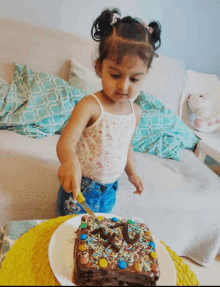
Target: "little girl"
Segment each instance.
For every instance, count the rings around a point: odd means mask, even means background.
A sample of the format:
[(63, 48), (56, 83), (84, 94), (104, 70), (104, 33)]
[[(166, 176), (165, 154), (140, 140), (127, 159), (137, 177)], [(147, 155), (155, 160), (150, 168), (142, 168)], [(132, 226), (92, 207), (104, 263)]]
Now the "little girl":
[[(103, 89), (82, 99), (74, 108), (70, 119), (57, 144), (57, 154), (61, 164), (58, 171), (58, 176), (61, 186), (58, 194), (57, 215), (77, 214), (86, 212), (81, 207), (81, 211), (73, 212), (72, 203), (77, 198), (78, 190), (82, 192), (88, 204), (94, 212), (110, 213), (115, 203), (119, 178), (125, 169), (128, 179), (136, 188), (135, 194), (143, 193), (143, 184), (141, 179), (137, 174), (135, 168), (132, 145), (132, 138), (141, 116), (141, 109), (133, 101), (138, 95), (151, 64), (155, 51), (161, 44), (160, 35), (161, 31), (159, 22), (151, 22), (149, 26), (138, 19), (128, 16), (120, 19), (120, 9), (106, 10), (94, 21), (91, 31), (92, 38), (96, 41), (100, 41), (99, 48), (99, 56), (94, 65), (97, 75), (101, 78)], [(155, 43), (159, 41), (159, 45), (155, 48)]]

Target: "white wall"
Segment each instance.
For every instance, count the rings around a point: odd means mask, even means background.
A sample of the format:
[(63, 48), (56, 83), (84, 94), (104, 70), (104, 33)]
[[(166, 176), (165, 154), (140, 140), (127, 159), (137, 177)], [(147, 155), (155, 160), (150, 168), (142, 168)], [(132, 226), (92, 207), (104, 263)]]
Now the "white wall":
[(40, 26), (52, 28), (78, 34), (91, 39), (90, 33), (93, 22), (103, 9), (107, 7), (109, 8), (116, 7), (120, 9), (122, 13), (122, 17), (129, 15), (142, 18), (147, 24), (152, 20), (157, 20), (161, 22), (162, 26), (162, 44), (158, 52), (175, 58), (185, 62), (186, 68), (190, 68), (199, 72), (210, 73), (216, 73), (220, 78), (220, 39), (219, 35), (220, 19), (220, 0), (0, 0), (0, 17), (5, 17), (19, 20)]

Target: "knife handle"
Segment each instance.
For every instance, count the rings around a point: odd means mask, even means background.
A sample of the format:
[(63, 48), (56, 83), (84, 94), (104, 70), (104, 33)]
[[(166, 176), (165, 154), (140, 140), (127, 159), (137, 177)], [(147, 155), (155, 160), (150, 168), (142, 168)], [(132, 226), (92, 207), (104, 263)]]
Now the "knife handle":
[(79, 191), (78, 193), (77, 200), (79, 204), (83, 204), (81, 203), (85, 202), (85, 198), (81, 192)]

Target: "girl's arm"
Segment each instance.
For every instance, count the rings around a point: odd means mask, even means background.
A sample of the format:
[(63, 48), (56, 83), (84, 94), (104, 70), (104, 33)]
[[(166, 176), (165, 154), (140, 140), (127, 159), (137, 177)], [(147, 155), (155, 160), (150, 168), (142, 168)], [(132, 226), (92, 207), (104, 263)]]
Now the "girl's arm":
[[(142, 181), (139, 177), (136, 172), (135, 166), (134, 155), (132, 145), (133, 135), (129, 146), (128, 153), (127, 161), (125, 169), (125, 171), (128, 176), (129, 181), (136, 187), (136, 191), (133, 193), (141, 194), (143, 190), (143, 185)], [(135, 129), (136, 129), (139, 123), (141, 116), (142, 112), (140, 107), (138, 105), (134, 104), (133, 104), (135, 109), (136, 121), (136, 125)]]
[(134, 159), (134, 155), (133, 151), (132, 144), (130, 143), (128, 151), (127, 163), (126, 164), (125, 171), (128, 176), (130, 176), (134, 174), (136, 174), (135, 163)]
[(58, 170), (58, 177), (60, 182), (62, 186), (66, 192), (73, 192), (74, 201), (76, 200), (78, 192), (80, 189), (82, 175), (81, 170), (80, 164), (78, 158), (76, 154), (76, 145), (79, 140), (84, 129), (87, 125), (95, 110), (97, 110), (97, 105), (92, 97), (88, 97), (81, 99), (74, 108), (70, 118), (67, 125), (64, 130), (57, 144), (57, 155), (61, 163), (61, 164)]

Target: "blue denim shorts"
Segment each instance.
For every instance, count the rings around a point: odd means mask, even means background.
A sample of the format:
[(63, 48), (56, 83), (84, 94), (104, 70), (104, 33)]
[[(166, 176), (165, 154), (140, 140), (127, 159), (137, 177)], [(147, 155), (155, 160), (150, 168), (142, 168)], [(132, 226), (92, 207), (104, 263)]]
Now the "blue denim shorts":
[[(116, 193), (118, 189), (119, 184), (118, 180), (113, 183), (107, 184), (102, 184), (85, 177), (82, 177), (81, 184), (81, 192), (85, 198), (86, 202), (93, 212), (98, 213), (110, 213), (115, 205), (116, 199)], [(72, 210), (68, 209), (69, 204), (73, 199), (73, 192), (67, 193), (61, 185), (58, 193), (57, 208), (57, 216), (61, 216), (87, 213), (78, 202), (77, 205), (81, 210), (76, 212), (72, 212)]]

